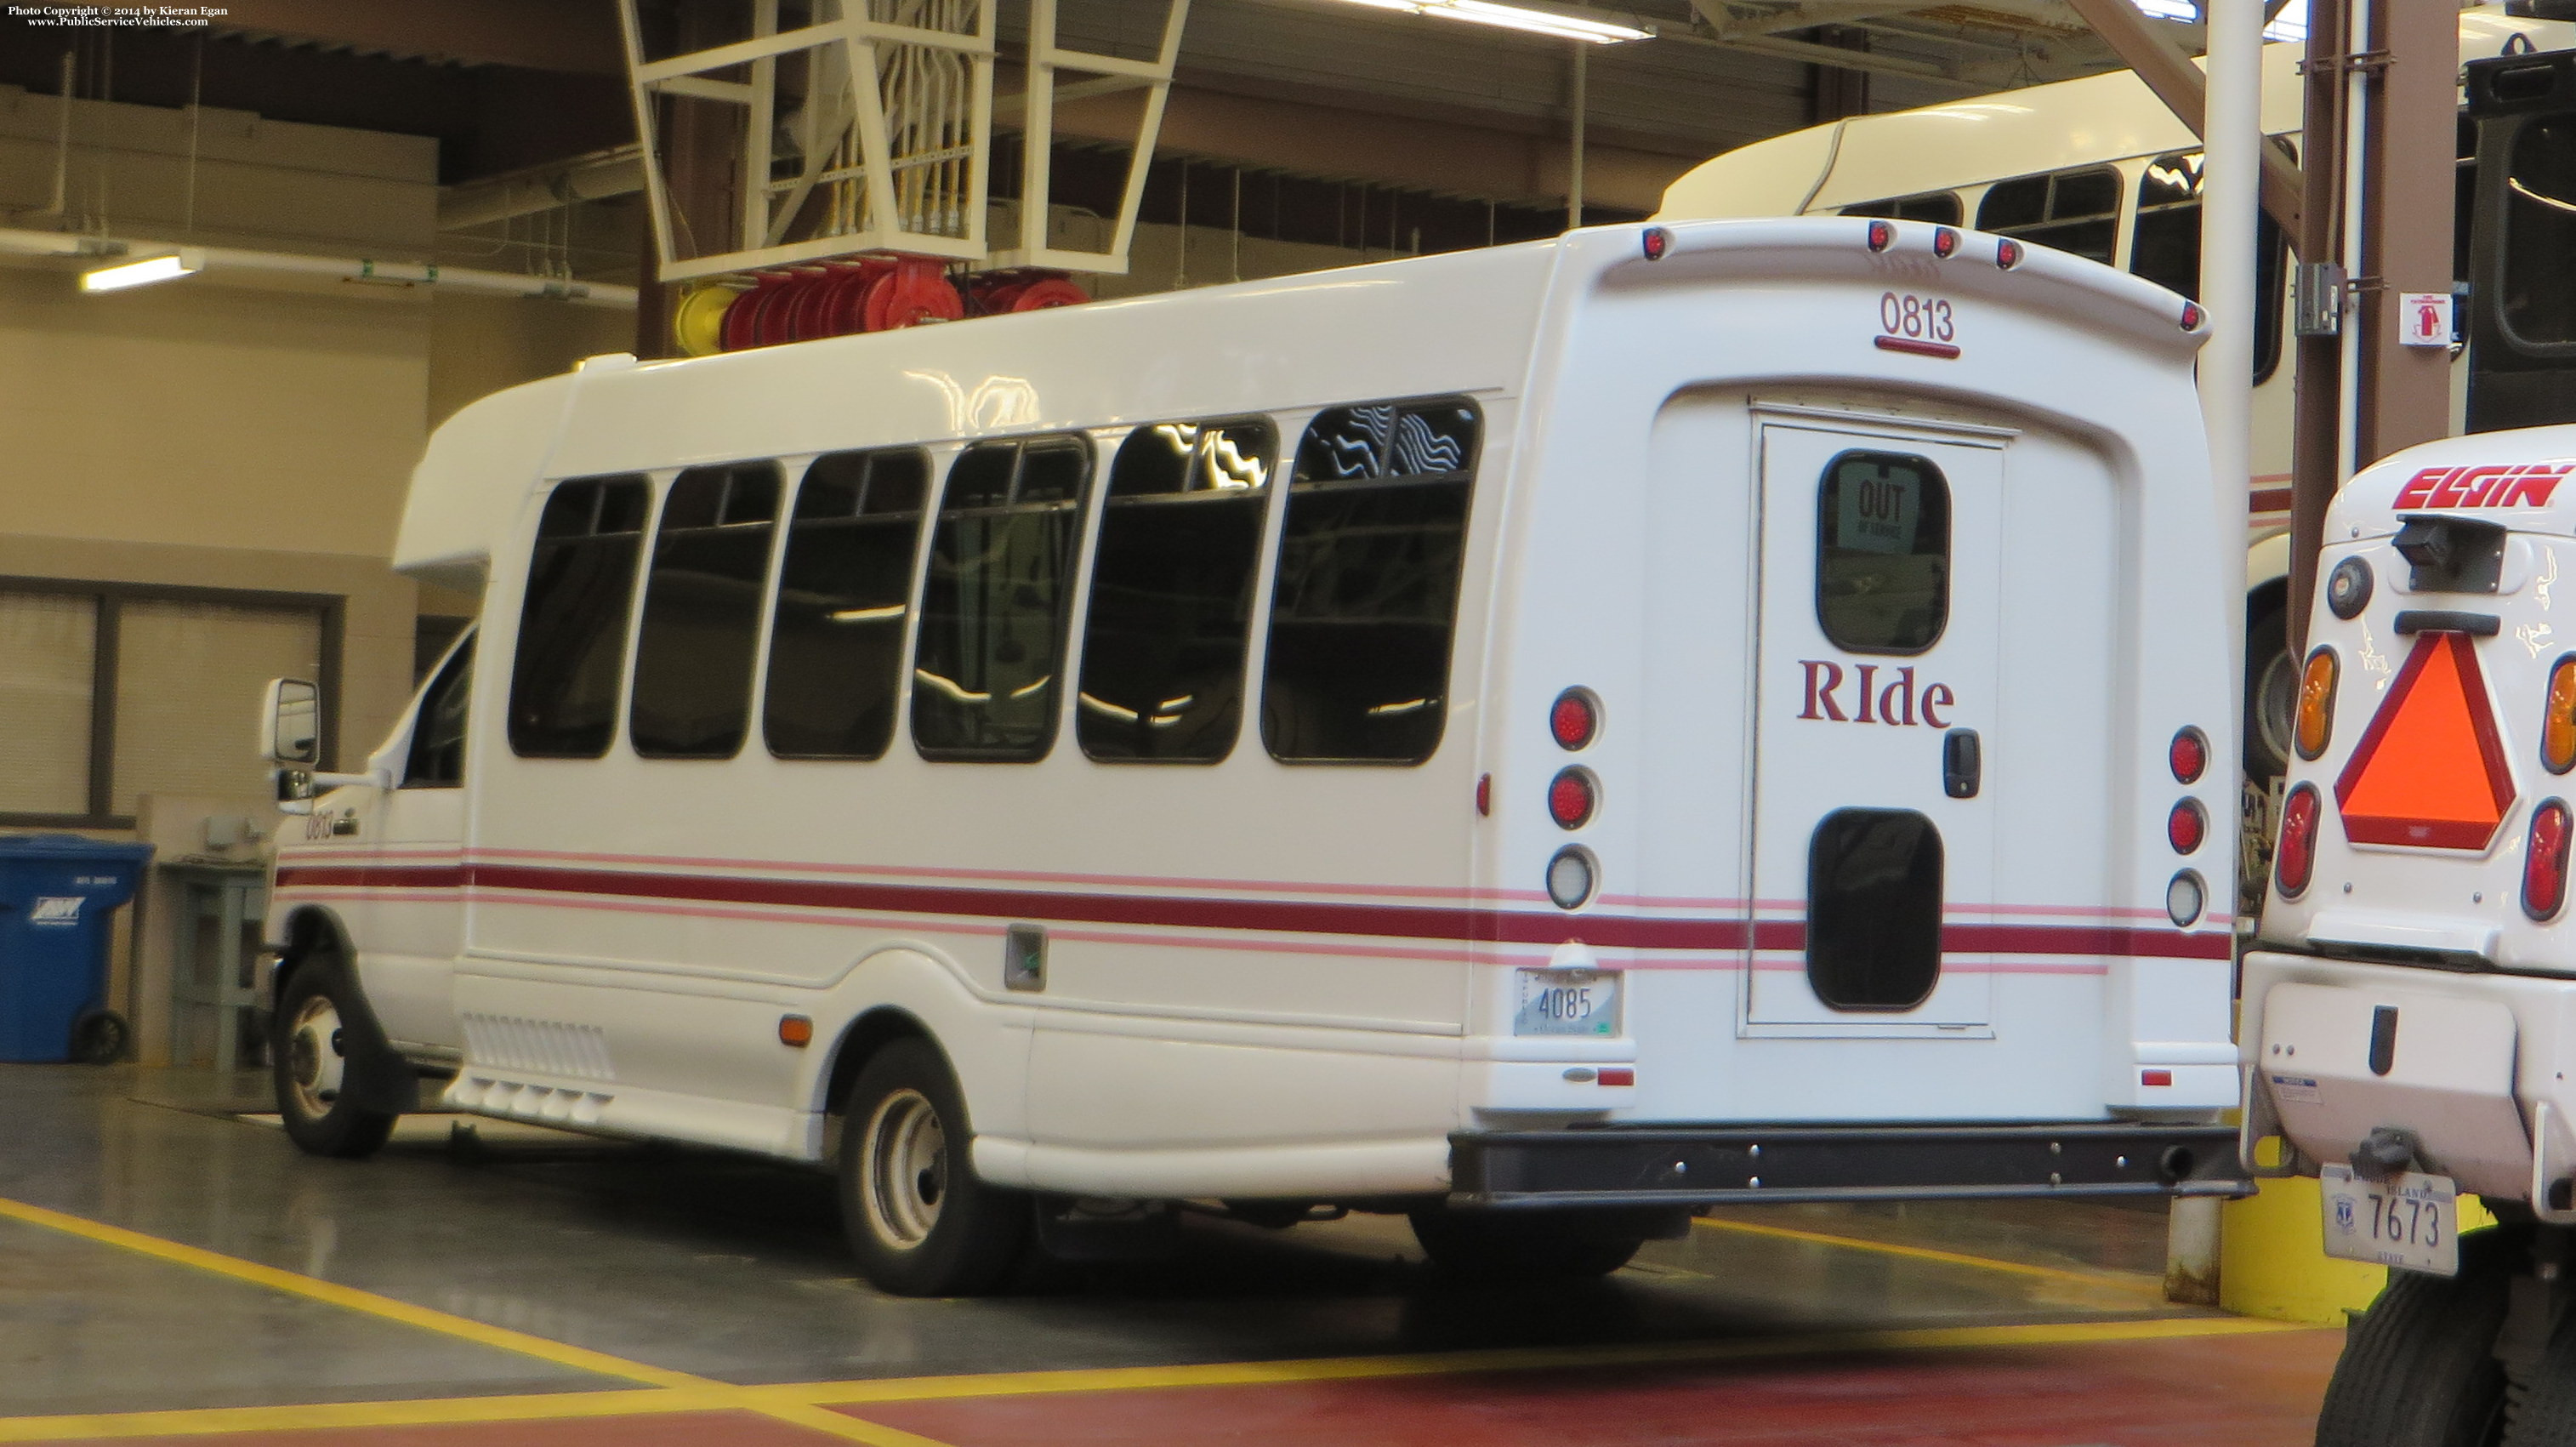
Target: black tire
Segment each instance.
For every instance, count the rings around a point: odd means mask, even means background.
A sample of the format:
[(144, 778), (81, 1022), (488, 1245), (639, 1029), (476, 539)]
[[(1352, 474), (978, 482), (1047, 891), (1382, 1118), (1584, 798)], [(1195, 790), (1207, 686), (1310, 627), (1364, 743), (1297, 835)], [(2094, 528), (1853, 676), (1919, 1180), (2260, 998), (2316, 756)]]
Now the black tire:
[(905, 1038), (884, 1045), (859, 1073), (846, 1100), (838, 1163), (839, 1199), (846, 1232), (862, 1271), (878, 1289), (900, 1296), (969, 1296), (992, 1291), (1017, 1267), (1032, 1229), (1035, 1211), (1029, 1194), (983, 1183), (971, 1166), (972, 1131), (961, 1093), (941, 1053), (925, 1039)]
[(2243, 762), (2246, 775), (2261, 784), (2284, 775), (2289, 767), (2296, 701), (2297, 661), (2289, 655), (2287, 603), (2277, 600), (2258, 607), (2247, 629), (2243, 729)]
[(1435, 1208), (1410, 1212), (1409, 1219), (1416, 1240), (1442, 1274), (1479, 1283), (1586, 1280), (1606, 1276), (1628, 1263), (1647, 1238), (1627, 1212), (1614, 1215), (1567, 1210), (1457, 1211)]
[(100, 1065), (112, 1064), (124, 1055), (131, 1036), (126, 1020), (113, 1010), (86, 1010), (75, 1020), (69, 1035), (68, 1058), (74, 1063)]
[(314, 961), (292, 972), (278, 1003), (270, 1049), (275, 1097), (286, 1133), (301, 1150), (318, 1156), (353, 1159), (371, 1155), (387, 1141), (397, 1115), (361, 1106), (359, 1096), (370, 1094), (362, 1077), (370, 1058), (349, 1039), (363, 1018), (341, 971), (329, 961)]
[[(2388, 1287), (2351, 1329), (2324, 1398), (2317, 1426), (2316, 1447), (2491, 1447), (2503, 1440), (2506, 1378), (2492, 1351), (2506, 1311), (2508, 1283), (2529, 1261), (2529, 1234), (2512, 1227), (2500, 1227), (2469, 1233), (2460, 1238), (2460, 1274), (2448, 1279), (2392, 1269)], [(2576, 1438), (2529, 1438), (2531, 1442), (2576, 1443)]]

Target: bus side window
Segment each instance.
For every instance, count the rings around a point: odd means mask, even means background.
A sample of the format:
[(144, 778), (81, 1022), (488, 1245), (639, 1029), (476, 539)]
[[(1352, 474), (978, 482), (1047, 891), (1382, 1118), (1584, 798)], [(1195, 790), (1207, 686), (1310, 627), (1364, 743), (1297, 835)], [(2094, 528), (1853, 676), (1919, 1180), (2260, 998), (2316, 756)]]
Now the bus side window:
[(466, 744), (466, 727), (475, 639), (470, 631), (425, 691), (413, 727), (401, 788), (461, 788)]
[(1239, 730), (1251, 608), (1275, 447), (1275, 432), (1266, 420), (1221, 423), (1171, 423), (1137, 428), (1122, 442), (1111, 468), (1095, 552), (1077, 699), (1076, 739), (1093, 760), (1219, 761), (1230, 752)]
[(2112, 263), (2116, 246), (2116, 225), (2122, 187), (2118, 172), (2105, 166), (2006, 180), (1990, 186), (1978, 207), (1976, 229), (2051, 247), (2106, 264)]
[(1876, 200), (1842, 207), (1836, 214), (1844, 216), (1916, 221), (1953, 226), (1962, 225), (1963, 211), (1961, 200), (1955, 192), (1941, 191), (1910, 196)]
[(757, 633), (780, 492), (780, 470), (774, 461), (755, 461), (684, 469), (671, 486), (656, 533), (644, 602), (630, 712), (630, 741), (638, 755), (660, 758), (730, 758), (739, 752), (747, 732)]
[(1088, 438), (1059, 436), (972, 444), (952, 463), (935, 528), (918, 621), (910, 724), (917, 750), (926, 758), (1026, 761), (1042, 758), (1052, 743), (1080, 513), (1093, 459)]
[(1423, 762), (1440, 743), (1467, 518), (1481, 426), (1477, 410), (1464, 399), (1432, 403), (1363, 405), (1329, 409), (1316, 416), (1299, 443), (1283, 523), (1270, 621), (1261, 718), (1264, 743), (1282, 761)]
[(631, 475), (566, 481), (557, 486), (544, 505), (530, 562), (513, 662), (508, 735), (514, 753), (524, 757), (597, 758), (605, 755), (615, 731), (626, 631), (650, 491), (647, 478)]
[[(2203, 156), (2198, 152), (2168, 154), (2150, 162), (2141, 177), (2129, 268), (2132, 273), (2197, 301), (2198, 291)], [(2282, 344), (2281, 291), (2286, 253), (2285, 237), (2269, 213), (2259, 213), (2254, 323), (2253, 380), (2257, 386), (2269, 378), (2277, 364)]]
[(882, 757), (892, 738), (900, 689), (899, 666), (929, 479), (929, 457), (917, 448), (828, 454), (811, 463), (798, 490), (781, 569), (764, 700), (764, 737), (770, 752), (781, 757), (873, 760)]
[(2507, 339), (2523, 348), (2560, 347), (2576, 341), (2576, 270), (2567, 260), (2576, 248), (2576, 114), (2559, 114), (2530, 118), (2513, 137), (2505, 185), (2509, 198), (2501, 241), (2500, 291), (2494, 312)]

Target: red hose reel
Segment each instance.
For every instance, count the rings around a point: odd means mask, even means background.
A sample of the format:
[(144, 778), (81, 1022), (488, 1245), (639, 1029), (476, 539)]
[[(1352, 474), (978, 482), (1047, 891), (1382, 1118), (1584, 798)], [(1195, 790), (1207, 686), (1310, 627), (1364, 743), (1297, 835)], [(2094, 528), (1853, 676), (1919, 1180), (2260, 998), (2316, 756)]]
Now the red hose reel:
[(1089, 300), (1088, 294), (1062, 272), (1026, 268), (977, 274), (952, 284), (942, 260), (913, 256), (872, 256), (754, 273), (752, 288), (738, 293), (726, 307), (721, 321), (721, 349), (730, 351), (982, 316), (1076, 304)]

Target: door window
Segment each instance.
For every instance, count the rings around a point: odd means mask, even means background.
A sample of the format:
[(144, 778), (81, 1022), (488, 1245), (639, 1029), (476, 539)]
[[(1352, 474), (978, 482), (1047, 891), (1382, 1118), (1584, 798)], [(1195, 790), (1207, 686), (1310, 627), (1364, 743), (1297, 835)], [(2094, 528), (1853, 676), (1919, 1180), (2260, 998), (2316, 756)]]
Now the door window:
[(402, 788), (456, 788), (462, 785), (474, 640), (469, 633), (425, 691), (413, 727)]
[(1856, 450), (1839, 453), (1826, 467), (1819, 491), (1815, 613), (1827, 638), (1844, 651), (1869, 654), (1915, 654), (1930, 648), (1943, 634), (1949, 610), (1950, 492), (1938, 466), (1922, 456)]
[(1832, 1009), (1847, 1011), (1907, 1011), (1924, 1003), (1939, 980), (1945, 856), (1940, 835), (1930, 819), (1912, 810), (1840, 809), (1826, 815), (1814, 830), (1809, 850), (1807, 972), (1817, 998)]

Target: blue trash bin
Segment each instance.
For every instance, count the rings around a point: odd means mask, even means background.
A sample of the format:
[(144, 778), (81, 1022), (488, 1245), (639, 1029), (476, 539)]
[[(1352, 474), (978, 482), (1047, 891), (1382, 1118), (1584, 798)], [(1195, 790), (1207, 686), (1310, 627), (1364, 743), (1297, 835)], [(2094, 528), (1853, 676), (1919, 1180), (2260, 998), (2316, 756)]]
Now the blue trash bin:
[(101, 841), (68, 834), (0, 836), (0, 1062), (62, 1062), (78, 1058), (104, 1064), (124, 1051), (127, 1023), (107, 1008), (106, 995), (113, 911), (131, 900), (153, 848), (148, 844)]

